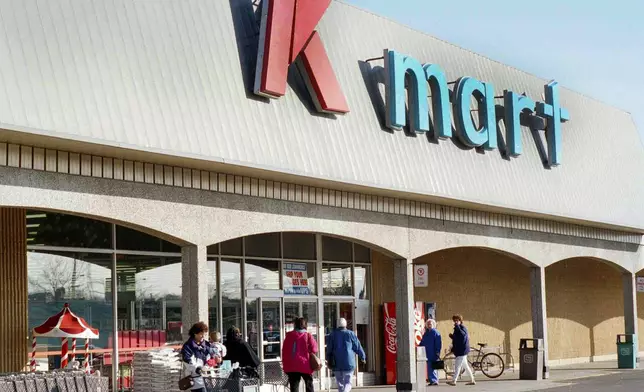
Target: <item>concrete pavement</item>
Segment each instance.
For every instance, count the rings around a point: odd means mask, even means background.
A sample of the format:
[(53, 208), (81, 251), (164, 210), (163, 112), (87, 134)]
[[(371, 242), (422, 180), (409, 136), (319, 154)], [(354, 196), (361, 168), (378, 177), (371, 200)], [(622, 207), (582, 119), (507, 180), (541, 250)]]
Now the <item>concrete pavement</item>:
[[(441, 379), (441, 385), (437, 387), (428, 387), (427, 391), (464, 389), (465, 391), (478, 392), (521, 392), (546, 390), (550, 392), (577, 391), (582, 392), (604, 391), (641, 392), (644, 388), (644, 373), (643, 369), (631, 370), (618, 370), (615, 362), (597, 363), (575, 365), (551, 369), (550, 379), (541, 381), (531, 381), (519, 380), (518, 369), (515, 373), (510, 369), (501, 378), (494, 380), (488, 379), (479, 372), (476, 376), (477, 386), (466, 386), (464, 381), (456, 387), (447, 386), (445, 381)], [(382, 386), (384, 387), (354, 388), (353, 392), (396, 392), (392, 386)]]

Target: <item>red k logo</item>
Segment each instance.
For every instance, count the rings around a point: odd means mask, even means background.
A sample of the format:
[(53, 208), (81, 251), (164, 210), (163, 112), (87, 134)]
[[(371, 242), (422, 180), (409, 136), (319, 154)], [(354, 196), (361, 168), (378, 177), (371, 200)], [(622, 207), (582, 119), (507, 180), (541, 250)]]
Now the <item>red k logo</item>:
[(255, 94), (273, 98), (282, 97), (286, 92), (288, 67), (294, 63), (299, 67), (305, 77), (306, 84), (318, 111), (326, 113), (348, 113), (348, 106), (334, 73), (320, 37), (315, 28), (330, 4), (332, 0), (263, 0), (259, 50), (254, 90)]

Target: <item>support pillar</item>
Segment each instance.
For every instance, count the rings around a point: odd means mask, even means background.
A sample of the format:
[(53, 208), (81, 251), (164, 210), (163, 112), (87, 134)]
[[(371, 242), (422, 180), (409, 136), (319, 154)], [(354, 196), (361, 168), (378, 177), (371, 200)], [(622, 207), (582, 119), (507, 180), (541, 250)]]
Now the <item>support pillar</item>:
[(208, 323), (208, 298), (207, 265), (207, 251), (205, 246), (190, 245), (182, 247), (182, 297), (181, 301), (182, 305), (182, 336), (187, 339), (189, 328), (195, 323), (201, 321)]
[(531, 288), (531, 306), (532, 320), (533, 338), (543, 340), (544, 357), (543, 366), (543, 379), (549, 378), (548, 353), (547, 313), (546, 308), (545, 279), (545, 268), (541, 267), (532, 267), (530, 272)]
[(0, 208), (0, 348), (0, 373), (11, 372), (19, 372), (24, 370), (28, 361), (28, 353), (29, 337), (27, 313), (28, 309), (26, 236), (26, 210), (18, 208)]
[(635, 353), (639, 353), (638, 338), (637, 339), (638, 329), (637, 300), (636, 277), (635, 275), (629, 272), (624, 272), (623, 277), (624, 312), (625, 330), (625, 334), (632, 334), (636, 335), (634, 351)]
[[(412, 260), (404, 259), (394, 261), (394, 271), (396, 314), (397, 356), (397, 378), (396, 391), (416, 391), (416, 359), (414, 329), (414, 305), (413, 272)], [(420, 380), (422, 383), (426, 380)]]

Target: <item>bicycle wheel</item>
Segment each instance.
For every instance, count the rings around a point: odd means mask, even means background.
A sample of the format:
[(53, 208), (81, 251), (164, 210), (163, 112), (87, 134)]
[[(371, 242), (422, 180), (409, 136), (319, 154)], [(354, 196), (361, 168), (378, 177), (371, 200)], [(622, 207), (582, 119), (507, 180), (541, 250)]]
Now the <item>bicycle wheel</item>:
[(503, 374), (505, 365), (503, 360), (499, 354), (493, 353), (487, 353), (482, 357), (481, 364), (481, 371), (486, 377), (494, 379), (499, 377)]

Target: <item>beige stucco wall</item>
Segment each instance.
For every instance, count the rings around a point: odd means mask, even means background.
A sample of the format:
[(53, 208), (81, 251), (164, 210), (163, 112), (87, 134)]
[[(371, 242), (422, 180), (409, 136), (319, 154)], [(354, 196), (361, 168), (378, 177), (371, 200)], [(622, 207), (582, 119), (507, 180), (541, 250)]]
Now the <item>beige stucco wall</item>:
[(596, 260), (581, 258), (560, 261), (546, 269), (546, 291), (548, 318), (549, 360), (601, 360), (603, 356), (615, 355), (616, 351), (615, 343), (617, 334), (624, 333), (624, 311), (621, 272), (609, 265)]

